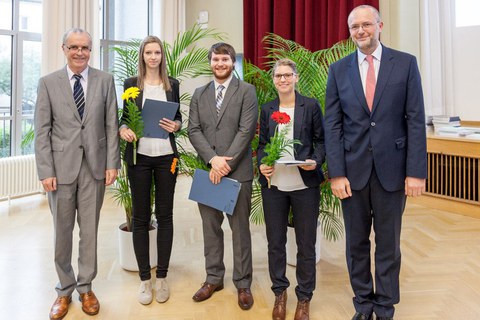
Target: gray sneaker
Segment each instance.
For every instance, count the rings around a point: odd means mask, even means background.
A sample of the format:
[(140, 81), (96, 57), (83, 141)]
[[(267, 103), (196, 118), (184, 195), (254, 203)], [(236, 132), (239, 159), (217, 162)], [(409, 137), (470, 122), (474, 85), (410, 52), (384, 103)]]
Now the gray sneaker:
[(164, 303), (168, 300), (170, 296), (170, 292), (168, 284), (166, 280), (166, 278), (157, 278), (156, 281), (156, 301), (160, 303)]
[(151, 303), (153, 299), (152, 288), (152, 284), (150, 280), (145, 280), (147, 281), (141, 281), (141, 282), (138, 295), (138, 300), (141, 304), (146, 305), (150, 304)]

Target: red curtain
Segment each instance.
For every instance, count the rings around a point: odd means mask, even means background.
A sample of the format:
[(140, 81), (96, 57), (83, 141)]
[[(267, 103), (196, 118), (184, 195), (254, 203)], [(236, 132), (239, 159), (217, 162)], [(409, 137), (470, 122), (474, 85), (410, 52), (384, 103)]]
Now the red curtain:
[(339, 41), (349, 37), (347, 22), (348, 13), (358, 5), (367, 4), (379, 9), (379, 0), (244, 0), (244, 57), (258, 66), (265, 62), (264, 56), (266, 52), (262, 40), (267, 33), (275, 33), (287, 39), (293, 40), (313, 51), (319, 50), (330, 46)]

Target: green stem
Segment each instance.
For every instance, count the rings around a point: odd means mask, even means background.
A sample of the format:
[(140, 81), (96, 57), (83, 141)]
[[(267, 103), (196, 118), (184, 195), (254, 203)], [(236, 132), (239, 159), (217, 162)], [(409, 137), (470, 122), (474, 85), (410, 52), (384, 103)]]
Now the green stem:
[(136, 165), (136, 160), (137, 156), (136, 158), (137, 152), (136, 141), (133, 141), (133, 164)]

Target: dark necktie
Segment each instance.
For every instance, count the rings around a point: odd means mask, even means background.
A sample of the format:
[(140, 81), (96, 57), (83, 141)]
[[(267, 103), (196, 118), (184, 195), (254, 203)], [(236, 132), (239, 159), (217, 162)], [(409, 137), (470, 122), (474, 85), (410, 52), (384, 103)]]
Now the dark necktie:
[(83, 88), (80, 82), (82, 77), (80, 74), (74, 74), (74, 78), (76, 79), (74, 86), (73, 92), (73, 96), (80, 118), (83, 118), (83, 116), (85, 105), (85, 100)]

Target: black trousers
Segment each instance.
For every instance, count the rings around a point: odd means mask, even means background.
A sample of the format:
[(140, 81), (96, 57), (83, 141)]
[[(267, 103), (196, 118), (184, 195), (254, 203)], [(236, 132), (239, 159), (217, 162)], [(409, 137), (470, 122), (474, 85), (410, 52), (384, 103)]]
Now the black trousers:
[[(342, 204), (346, 234), (346, 259), (352, 288), (355, 295), (353, 301), (356, 311), (366, 314), (374, 313), (380, 317), (394, 317), (394, 304), (398, 303), (400, 298), (399, 287), (399, 277), (401, 261), (400, 239), (402, 216), (405, 206), (406, 198), (403, 189), (395, 192), (388, 192), (382, 186), (374, 170), (372, 170), (371, 176), (366, 186), (361, 190), (352, 190), (352, 197), (342, 200)], [(372, 226), (375, 233), (375, 289), (371, 271), (371, 248), (370, 237)]]
[(151, 189), (153, 180), (155, 187), (155, 208), (154, 212), (156, 216), (158, 226), (157, 239), (157, 250), (158, 258), (156, 274), (156, 278), (165, 278), (167, 275), (172, 248), (173, 236), (173, 207), (175, 186), (178, 169), (172, 175), (171, 166), (173, 161), (174, 155), (170, 155), (155, 157), (151, 157), (137, 154), (137, 164), (128, 167), (128, 176), (132, 195), (133, 217), (132, 221), (133, 243), (141, 280), (147, 280), (151, 278), (150, 270), (151, 270), (149, 258), (149, 237), (148, 233), (151, 219)]
[(268, 245), (268, 260), (270, 277), (272, 282), (272, 290), (276, 296), (289, 287), (290, 283), (286, 276), (286, 250), (288, 215), (291, 207), (293, 211), (293, 220), (295, 231), (297, 247), (297, 262), (296, 271), (297, 285), (295, 289), (298, 300), (311, 300), (316, 282), (316, 267), (315, 263), (316, 257), (315, 248), (319, 210), (319, 203), (320, 195), (318, 187), (288, 192), (279, 191), (275, 185), (270, 188), (262, 188), (262, 195)]

